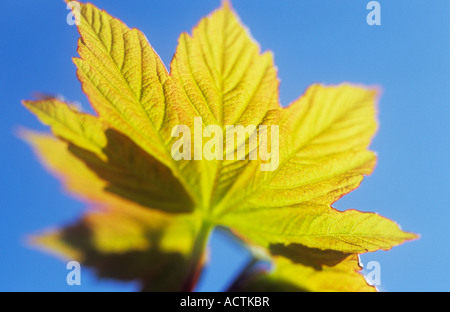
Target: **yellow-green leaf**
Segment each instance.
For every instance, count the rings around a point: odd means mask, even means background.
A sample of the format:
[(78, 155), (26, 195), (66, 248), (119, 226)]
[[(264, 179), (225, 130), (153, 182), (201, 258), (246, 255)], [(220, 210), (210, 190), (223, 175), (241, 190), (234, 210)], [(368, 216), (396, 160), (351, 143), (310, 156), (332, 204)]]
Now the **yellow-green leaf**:
[[(48, 230), (41, 234), (33, 236), (31, 240), (34, 244), (57, 255), (66, 259), (80, 261), (86, 266), (94, 269), (99, 277), (105, 277), (128, 281), (138, 281), (143, 291), (182, 291), (190, 262), (190, 258), (199, 223), (194, 218), (185, 216), (172, 217), (159, 213), (130, 209), (126, 211), (119, 209), (114, 209), (110, 212), (94, 211), (89, 213), (79, 222), (60, 230)], [(206, 259), (203, 254), (202, 262)]]
[[(28, 132), (24, 135), (50, 169), (60, 175), (69, 191), (103, 209), (105, 213), (90, 213), (77, 225), (40, 238), (39, 242), (59, 251), (76, 255), (106, 276), (143, 280), (146, 289), (179, 289), (186, 281), (195, 277), (207, 237), (213, 226), (225, 226), (254, 248), (261, 248), (272, 257), (276, 270), (263, 276), (281, 287), (280, 282), (304, 290), (368, 290), (358, 273), (357, 254), (381, 249), (387, 250), (417, 236), (400, 229), (396, 223), (376, 214), (354, 210), (338, 211), (331, 206), (336, 200), (358, 187), (365, 176), (371, 174), (377, 157), (368, 147), (377, 128), (376, 115), (377, 89), (347, 83), (331, 86), (316, 84), (309, 87), (303, 96), (284, 108), (279, 104), (278, 80), (272, 54), (261, 51), (228, 2), (224, 1), (222, 7), (200, 21), (191, 34), (183, 33), (168, 71), (143, 34), (90, 4), (71, 2), (79, 19), (78, 58), (74, 59), (82, 87), (97, 115), (83, 113), (70, 104), (54, 99), (23, 102), (44, 123), (50, 126), (55, 137)], [(153, 261), (157, 266), (169, 263), (175, 267), (176, 287), (150, 287), (149, 281), (160, 281), (164, 268), (154, 271), (141, 265)], [(113, 271), (123, 261), (138, 263), (128, 273)], [(180, 247), (175, 260), (165, 257), (174, 250), (159, 247), (164, 242)], [(103, 268), (99, 265), (109, 260), (112, 267)], [(195, 230), (185, 232), (185, 222)]]
[(373, 213), (365, 213), (354, 210), (349, 210), (342, 212), (323, 205), (300, 205), (273, 209), (261, 209), (233, 214), (225, 217), (225, 224), (233, 228), (238, 235), (260, 245), (270, 248), (274, 244), (281, 243), (285, 244), (298, 243), (308, 247), (352, 253), (362, 253), (381, 249), (386, 250), (405, 241), (416, 238), (415, 234), (403, 232), (395, 222)]
[(304, 95), (283, 110), (280, 122), (279, 165), (275, 171), (255, 172), (251, 169), (243, 173), (252, 179), (244, 185), (237, 183), (228, 193), (219, 207), (225, 210), (247, 210), (254, 206), (259, 207), (280, 207), (312, 201), (329, 205), (358, 186), (364, 175), (370, 174), (375, 164), (375, 154), (367, 149), (376, 128), (375, 112), (376, 94), (374, 90), (345, 84), (335, 86), (312, 85)]
[(278, 101), (278, 80), (272, 54), (268, 52), (261, 54), (259, 47), (241, 23), (226, 0), (222, 7), (203, 19), (193, 30), (191, 35), (184, 33), (179, 37), (177, 50), (171, 63), (171, 76), (179, 81), (193, 106), (205, 125), (218, 125), (225, 131), (227, 125), (255, 126), (254, 130), (245, 134), (245, 142), (237, 142), (231, 151), (224, 146), (224, 160), (215, 165), (215, 179), (210, 188), (211, 197), (210, 206), (220, 201), (228, 189), (237, 180), (249, 161), (242, 161), (230, 160), (225, 157), (226, 153), (234, 153), (238, 145), (244, 143), (246, 148), (246, 159), (248, 160), (249, 148), (248, 143), (249, 137), (255, 134), (259, 125), (269, 125), (273, 123), (273, 117), (280, 108)]
[(102, 149), (106, 146), (107, 142), (105, 132), (109, 126), (90, 114), (83, 113), (73, 104), (63, 102), (57, 99), (50, 98), (45, 100), (33, 101), (23, 101), (23, 104), (45, 124), (51, 127), (53, 133), (57, 136), (82, 148), (94, 153), (100, 157), (105, 157)]
[[(117, 204), (117, 201), (130, 206), (137, 205), (170, 212), (183, 212), (192, 211), (194, 205), (183, 188), (166, 167), (144, 152), (126, 137), (112, 129), (104, 131), (102, 139), (106, 141), (98, 154), (70, 143), (56, 139), (51, 136), (26, 131), (22, 131), (22, 137), (32, 145), (40, 158), (46, 163), (50, 170), (54, 172), (63, 179), (67, 189), (81, 198), (85, 198), (98, 204)], [(97, 147), (89, 137), (90, 132), (81, 125), (73, 123), (74, 129), (78, 126), (86, 131), (80, 131), (77, 136), (71, 131), (72, 138), (76, 138), (76, 142), (82, 141)]]
[(359, 260), (357, 255), (328, 250), (324, 251), (305, 247), (301, 245), (296, 244), (294, 245), (275, 245), (271, 250), (274, 258), (273, 267), (270, 271), (259, 270), (255, 270), (246, 276), (237, 283), (232, 286), (232, 291), (292, 291), (337, 292), (372, 292), (376, 291), (375, 287), (369, 285), (365, 280), (364, 276), (360, 272), (362, 268), (359, 264)]
[(172, 128), (180, 124), (191, 126), (193, 123), (194, 111), (175, 80), (171, 79), (163, 63), (140, 31), (128, 28), (125, 24), (90, 4), (80, 4), (80, 19), (78, 27), (81, 37), (78, 43), (78, 51), (80, 58), (73, 59), (78, 68), (77, 74), (92, 105), (99, 115), (99, 118), (130, 138), (133, 142), (171, 170), (188, 192), (200, 205), (202, 195), (207, 188), (208, 180), (201, 180), (207, 175), (200, 172), (208, 172), (203, 166), (205, 162), (174, 161), (171, 154), (171, 147), (176, 140), (171, 135)]

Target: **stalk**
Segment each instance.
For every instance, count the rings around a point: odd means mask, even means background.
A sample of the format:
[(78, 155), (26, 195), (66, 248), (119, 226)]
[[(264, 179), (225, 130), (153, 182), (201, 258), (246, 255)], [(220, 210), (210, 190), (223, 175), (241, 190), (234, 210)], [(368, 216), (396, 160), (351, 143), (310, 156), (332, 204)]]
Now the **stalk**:
[(204, 254), (206, 246), (208, 241), (209, 235), (212, 229), (212, 225), (208, 221), (204, 221), (201, 227), (195, 240), (191, 257), (188, 265), (187, 274), (184, 282), (182, 287), (182, 291), (187, 292), (193, 292), (197, 283), (203, 268), (204, 260)]

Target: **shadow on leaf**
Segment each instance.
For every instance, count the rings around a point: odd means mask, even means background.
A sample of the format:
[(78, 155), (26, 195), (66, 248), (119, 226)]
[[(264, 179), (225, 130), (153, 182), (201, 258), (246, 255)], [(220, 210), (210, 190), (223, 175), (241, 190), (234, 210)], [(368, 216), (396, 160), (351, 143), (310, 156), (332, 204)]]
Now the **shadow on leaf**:
[(82, 265), (93, 269), (99, 277), (116, 279), (126, 281), (138, 281), (142, 287), (142, 291), (181, 291), (186, 274), (195, 231), (195, 224), (186, 218), (162, 217), (151, 212), (146, 216), (117, 212), (111, 213), (94, 212), (86, 215), (82, 220), (75, 224), (62, 229), (34, 237), (33, 241), (37, 245), (70, 259), (80, 261)]
[(300, 264), (314, 268), (316, 270), (322, 270), (324, 266), (332, 267), (338, 264), (347, 258), (351, 254), (333, 250), (322, 250), (320, 249), (307, 247), (303, 245), (294, 243), (289, 245), (279, 244), (271, 244), (269, 248), (272, 255), (277, 256), (282, 256), (289, 259), (294, 263)]
[(126, 136), (112, 129), (108, 129), (105, 134), (107, 138), (107, 146), (102, 150), (107, 157), (107, 161), (103, 160), (98, 156), (91, 152), (81, 148), (73, 144), (69, 144), (69, 151), (75, 156), (82, 161), (100, 178), (109, 183), (105, 190), (147, 207), (173, 213), (190, 212), (194, 209), (194, 203), (183, 187), (169, 169), (139, 147), (130, 139)]

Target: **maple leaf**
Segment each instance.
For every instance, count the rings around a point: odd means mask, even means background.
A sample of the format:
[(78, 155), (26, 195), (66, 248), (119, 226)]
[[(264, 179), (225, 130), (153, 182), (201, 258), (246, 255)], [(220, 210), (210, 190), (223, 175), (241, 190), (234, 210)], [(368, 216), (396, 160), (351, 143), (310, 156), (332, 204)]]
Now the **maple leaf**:
[[(359, 273), (358, 254), (391, 248), (417, 236), (400, 229), (396, 223), (377, 214), (353, 210), (337, 211), (331, 205), (342, 196), (358, 187), (364, 176), (372, 172), (377, 157), (368, 147), (377, 127), (376, 112), (377, 90), (346, 83), (334, 86), (313, 85), (299, 98), (284, 109), (279, 103), (277, 72), (270, 52), (262, 53), (226, 0), (221, 7), (199, 22), (191, 34), (183, 33), (168, 71), (143, 34), (90, 4), (71, 2), (79, 18), (78, 58), (74, 58), (79, 80), (97, 115), (81, 112), (76, 106), (53, 97), (22, 103), (51, 129), (53, 135), (24, 130), (21, 136), (30, 143), (45, 165), (60, 177), (68, 191), (89, 204), (92, 209), (77, 224), (35, 236), (33, 242), (95, 268), (100, 276), (140, 281), (144, 290), (192, 290), (205, 262), (205, 248), (211, 230), (218, 226), (227, 228), (252, 249), (272, 260), (275, 270), (236, 281), (237, 289), (253, 290), (255, 285), (284, 289), (321, 291), (328, 290), (373, 290)], [(184, 137), (194, 144), (182, 144), (175, 134), (181, 125), (195, 130)], [(235, 133), (227, 131), (233, 126), (240, 126), (246, 131), (234, 141)], [(222, 132), (234, 144), (213, 144)], [(210, 151), (215, 157), (201, 156), (203, 151)], [(280, 140), (263, 141), (264, 136)]]

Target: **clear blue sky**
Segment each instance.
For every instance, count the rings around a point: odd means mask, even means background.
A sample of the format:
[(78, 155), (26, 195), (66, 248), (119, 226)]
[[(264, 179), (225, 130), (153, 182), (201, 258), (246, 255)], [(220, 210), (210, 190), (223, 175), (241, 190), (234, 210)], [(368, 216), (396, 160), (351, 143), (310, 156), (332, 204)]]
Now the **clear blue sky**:
[[(380, 129), (371, 147), (379, 154), (379, 162), (373, 175), (365, 179), (360, 188), (338, 202), (336, 208), (377, 212), (396, 221), (406, 230), (420, 233), (421, 239), (395, 248), (390, 251), (362, 255), (363, 264), (376, 259), (381, 265), (381, 289), (388, 291), (450, 291), (450, 210), (448, 203), (450, 186), (450, 0), (381, 0), (381, 26), (368, 26), (366, 22), (366, 0), (336, 0), (234, 0), (233, 5), (263, 50), (273, 50), (281, 81), (281, 104), (286, 105), (301, 94), (309, 84), (316, 82), (337, 83), (344, 81), (379, 85), (384, 89), (379, 106)], [(24, 237), (50, 226), (70, 223), (82, 214), (85, 207), (61, 192), (60, 184), (41, 167), (28, 147), (13, 135), (15, 128), (20, 125), (35, 129), (45, 129), (19, 104), (22, 99), (31, 98), (34, 91), (65, 95), (68, 99), (88, 105), (76, 76), (71, 57), (76, 55), (77, 31), (66, 23), (67, 10), (63, 1), (21, 1), (3, 1), (0, 13), (0, 89), (1, 93), (0, 134), (0, 171), (0, 291), (129, 291), (137, 289), (135, 284), (97, 280), (91, 272), (82, 269), (82, 285), (69, 287), (66, 283), (65, 263), (24, 246)], [(166, 64), (170, 62), (180, 33), (191, 29), (199, 19), (220, 5), (220, 1), (203, 0), (189, 1), (149, 1), (93, 0), (92, 2), (132, 26), (142, 30)], [(232, 246), (220, 235), (214, 235), (212, 242), (212, 263), (201, 282), (198, 290), (221, 290), (246, 261), (246, 254)]]

